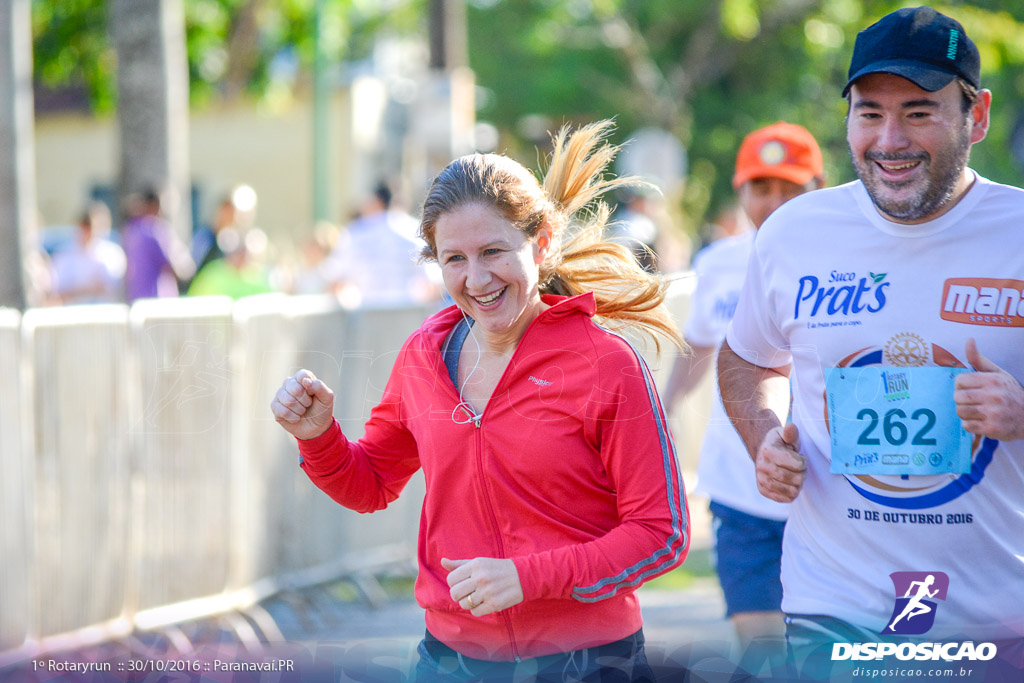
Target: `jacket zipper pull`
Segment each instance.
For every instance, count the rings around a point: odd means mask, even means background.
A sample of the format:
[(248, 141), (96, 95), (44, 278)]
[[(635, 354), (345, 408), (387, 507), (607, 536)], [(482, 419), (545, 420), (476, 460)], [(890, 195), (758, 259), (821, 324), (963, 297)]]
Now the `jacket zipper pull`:
[[(482, 415), (478, 415), (465, 401), (456, 408), (461, 408), (467, 417), (469, 422), (472, 422), (476, 428), (480, 428)], [(464, 424), (467, 422), (463, 422), (459, 424)], [(454, 412), (453, 414), (453, 420), (454, 418)]]

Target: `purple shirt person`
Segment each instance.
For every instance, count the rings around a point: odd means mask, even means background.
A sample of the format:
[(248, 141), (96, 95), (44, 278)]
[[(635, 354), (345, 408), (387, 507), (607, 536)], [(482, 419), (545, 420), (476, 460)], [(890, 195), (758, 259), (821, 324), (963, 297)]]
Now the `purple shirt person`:
[(178, 282), (189, 277), (194, 267), (186, 248), (175, 236), (170, 226), (160, 215), (160, 199), (156, 192), (148, 191), (142, 196), (141, 211), (124, 225), (122, 232), (122, 240), (127, 260), (127, 268), (125, 280), (126, 300), (130, 303), (139, 298), (164, 297), (175, 297), (179, 293)]

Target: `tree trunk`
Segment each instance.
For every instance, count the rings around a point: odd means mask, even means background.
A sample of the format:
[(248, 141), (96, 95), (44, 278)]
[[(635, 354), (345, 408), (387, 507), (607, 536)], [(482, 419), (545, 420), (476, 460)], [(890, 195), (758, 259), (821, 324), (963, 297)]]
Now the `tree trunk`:
[(0, 305), (24, 309), (26, 298), (24, 258), (31, 243), (36, 220), (32, 63), (30, 0), (3, 0), (0, 4)]
[(429, 0), (429, 44), (430, 50), (429, 65), (431, 69), (448, 71), (468, 65), (466, 11), (464, 0)]
[(188, 77), (182, 0), (112, 0), (109, 19), (113, 43), (117, 52), (118, 114), (120, 149), (120, 170), (118, 192), (122, 210), (127, 196), (151, 188), (160, 193), (165, 201), (164, 214), (182, 239), (187, 240), (191, 235), (190, 189), (188, 159)]
[(257, 62), (260, 45), (260, 31), (258, 15), (262, 8), (263, 0), (248, 0), (236, 13), (227, 42), (228, 59), (227, 70), (223, 80), (223, 99), (230, 102), (241, 96), (252, 77)]

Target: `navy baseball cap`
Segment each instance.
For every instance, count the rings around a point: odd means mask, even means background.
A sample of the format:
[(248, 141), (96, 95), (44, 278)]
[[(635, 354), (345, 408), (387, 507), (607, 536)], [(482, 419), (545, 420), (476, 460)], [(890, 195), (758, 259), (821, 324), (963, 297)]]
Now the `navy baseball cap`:
[(848, 74), (848, 81), (841, 95), (845, 97), (856, 79), (871, 73), (890, 73), (907, 79), (929, 92), (940, 90), (958, 76), (976, 88), (980, 87), (980, 57), (976, 46), (970, 39), (959, 22), (928, 7), (903, 8), (887, 15), (871, 26), (859, 32), (855, 43)]

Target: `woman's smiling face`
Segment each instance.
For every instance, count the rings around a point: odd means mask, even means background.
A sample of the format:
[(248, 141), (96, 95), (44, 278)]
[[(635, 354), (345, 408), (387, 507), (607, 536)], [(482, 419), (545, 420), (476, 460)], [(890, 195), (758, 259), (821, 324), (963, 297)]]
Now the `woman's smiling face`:
[(482, 203), (470, 203), (440, 216), (436, 221), (435, 236), (436, 252), (446, 288), (459, 308), (476, 320), (479, 327), (487, 334), (517, 342), (542, 307), (538, 286), (539, 264), (543, 261), (550, 239), (548, 230), (542, 227), (535, 238), (529, 238), (496, 210)]

